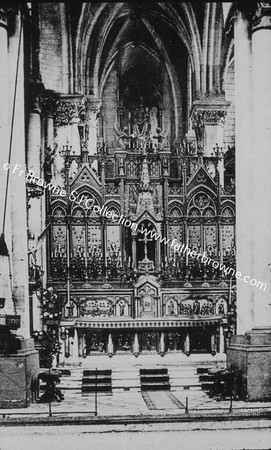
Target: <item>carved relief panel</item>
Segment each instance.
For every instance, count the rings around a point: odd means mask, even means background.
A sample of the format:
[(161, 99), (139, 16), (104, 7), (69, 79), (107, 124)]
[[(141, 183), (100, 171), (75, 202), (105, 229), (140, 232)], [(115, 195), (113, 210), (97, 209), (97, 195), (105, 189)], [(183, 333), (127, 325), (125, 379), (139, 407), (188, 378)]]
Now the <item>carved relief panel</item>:
[(113, 299), (108, 298), (104, 297), (99, 298), (91, 297), (93, 298), (88, 298), (85, 300), (83, 310), (81, 310), (81, 315), (88, 315), (94, 317), (109, 317), (113, 315)]

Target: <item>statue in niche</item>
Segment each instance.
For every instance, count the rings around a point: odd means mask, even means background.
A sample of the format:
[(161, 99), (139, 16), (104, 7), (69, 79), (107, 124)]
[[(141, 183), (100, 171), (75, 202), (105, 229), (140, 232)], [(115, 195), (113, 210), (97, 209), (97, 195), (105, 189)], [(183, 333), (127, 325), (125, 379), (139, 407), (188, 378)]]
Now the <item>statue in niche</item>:
[(124, 127), (122, 131), (116, 120), (114, 126), (115, 131), (117, 136), (117, 140), (116, 144), (120, 146), (121, 148), (125, 150), (129, 144), (130, 137), (131, 137), (128, 133), (128, 127)]
[(53, 150), (49, 145), (46, 149), (45, 154), (43, 166), (44, 173), (44, 177), (46, 181), (50, 181), (52, 178), (52, 168), (56, 154), (56, 146)]
[(199, 315), (200, 313), (200, 304), (198, 300), (195, 300), (193, 308), (194, 309), (194, 313), (195, 315)]
[(168, 310), (168, 314), (171, 315), (175, 315), (175, 305), (173, 300), (172, 299), (169, 303)]
[(223, 302), (221, 302), (218, 307), (218, 314), (223, 315), (225, 314), (224, 307), (224, 306)]
[(123, 303), (121, 303), (119, 304), (120, 316), (124, 316), (125, 310), (125, 304)]
[(136, 213), (137, 204), (138, 198), (138, 194), (137, 194), (135, 186), (131, 185), (130, 187), (129, 194), (129, 202), (130, 212), (132, 213)]
[(150, 125), (147, 119), (144, 120), (143, 125), (141, 131), (140, 130), (139, 125), (137, 121), (137, 119), (135, 119), (133, 126), (133, 132), (132, 137), (135, 141), (136, 140), (141, 144), (147, 143), (150, 139)]
[[(157, 108), (156, 107), (152, 107), (150, 113), (150, 120), (149, 118), (150, 124), (150, 129), (151, 139), (156, 133), (156, 131), (158, 127), (157, 110)], [(153, 139), (152, 140), (153, 142)]]
[(168, 131), (166, 130), (162, 130), (159, 126), (156, 130), (157, 135), (152, 138), (155, 139), (157, 143), (158, 150), (162, 150), (167, 147), (169, 147), (169, 142), (167, 138), (168, 134)]
[(203, 151), (204, 147), (205, 130), (204, 113), (204, 112), (199, 111), (194, 114), (194, 115), (192, 119), (193, 128), (195, 132), (198, 150), (199, 150)]
[(87, 145), (87, 143), (89, 139), (89, 125), (86, 119), (86, 115), (84, 111), (82, 111), (80, 115), (80, 120), (78, 126), (79, 135), (81, 144), (83, 144)]

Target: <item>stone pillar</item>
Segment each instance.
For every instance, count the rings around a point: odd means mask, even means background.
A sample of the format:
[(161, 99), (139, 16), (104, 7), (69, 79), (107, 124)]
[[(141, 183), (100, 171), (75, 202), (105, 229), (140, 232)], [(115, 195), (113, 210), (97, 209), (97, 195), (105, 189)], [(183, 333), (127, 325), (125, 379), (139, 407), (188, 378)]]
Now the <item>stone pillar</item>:
[(139, 348), (138, 333), (135, 333), (134, 337), (133, 350), (134, 355), (137, 356), (139, 355)]
[[(255, 188), (252, 182), (252, 178), (254, 169), (253, 153), (252, 86), (252, 59), (249, 24), (240, 11), (236, 17), (234, 32), (235, 36), (235, 116), (236, 168), (236, 262), (237, 270), (245, 275), (252, 275), (253, 245), (253, 236), (252, 225), (255, 212), (251, 204), (253, 193)], [(237, 333), (242, 334), (251, 329), (253, 325), (253, 306), (255, 289), (242, 280), (237, 278), (237, 307), (238, 311), (237, 322)]]
[(85, 358), (86, 354), (86, 332), (83, 332), (82, 335), (82, 356), (84, 356)]
[(74, 332), (73, 347), (73, 362), (76, 363), (78, 362), (79, 352), (79, 348), (78, 333), (77, 328), (74, 328)]
[[(246, 333), (232, 337), (227, 353), (227, 361), (228, 367), (237, 369), (241, 377), (243, 389), (240, 397), (247, 400), (271, 400), (270, 368), (271, 360), (271, 320), (270, 297), (269, 291), (271, 279), (271, 271), (270, 262), (271, 258), (269, 246), (271, 239), (271, 206), (270, 202), (271, 182), (269, 170), (271, 163), (271, 111), (270, 107), (271, 101), (271, 3), (257, 3), (257, 9), (253, 18), (251, 44), (252, 42), (252, 96), (253, 114), (252, 118), (253, 130), (253, 146), (249, 146), (246, 150), (248, 170), (244, 164), (237, 167), (237, 180), (247, 178), (252, 188), (242, 199), (250, 204), (245, 211), (239, 203), (239, 207), (244, 215), (244, 220), (251, 221), (250, 226), (243, 226), (247, 235), (237, 234), (237, 268), (240, 263), (240, 255), (243, 260), (250, 255), (245, 269), (239, 265), (242, 278), (247, 277), (247, 296), (237, 299), (237, 314), (244, 312), (244, 318), (240, 317), (239, 322), (247, 320), (245, 328), (239, 324), (238, 333), (243, 329)], [(244, 47), (249, 45), (245, 38), (250, 42), (250, 35), (243, 36), (244, 42)], [(249, 128), (252, 122), (248, 122), (244, 131), (250, 133)], [(246, 114), (247, 102), (242, 112)], [(242, 219), (239, 219), (239, 231), (242, 223)], [(251, 331), (246, 330), (249, 325), (253, 327)], [(245, 28), (245, 24), (240, 22), (239, 26)], [(248, 312), (244, 311), (246, 302)], [(237, 217), (241, 214), (237, 208)], [(236, 155), (240, 151), (237, 146)], [(236, 295), (240, 295), (240, 288)], [(242, 72), (244, 77), (244, 66)], [(248, 273), (244, 273), (247, 268)]]
[(190, 337), (189, 332), (187, 332), (185, 342), (185, 352), (188, 357), (190, 354)]
[(132, 234), (132, 264), (132, 268), (135, 269), (136, 269), (137, 265), (137, 262), (136, 257), (137, 259), (136, 250), (136, 235), (134, 234)]
[(40, 118), (41, 113), (38, 96), (34, 95), (32, 102), (32, 111), (30, 112), (29, 119), (27, 138), (27, 166), (28, 170), (32, 170), (38, 178), (40, 176), (40, 169), (41, 163), (40, 159), (41, 141), (41, 116)]
[(266, 290), (253, 287), (250, 288), (254, 291), (254, 327), (267, 327), (271, 331), (270, 284), (271, 286), (271, 253), (269, 248), (271, 241), (271, 205), (269, 196), (271, 192), (271, 180), (269, 167), (271, 167), (271, 107), (271, 16), (271, 7), (270, 3), (260, 3), (257, 5), (268, 5), (260, 7), (258, 22), (252, 31), (253, 87), (253, 113), (254, 134), (253, 169), (251, 183), (253, 187), (253, 201), (252, 205), (253, 215), (253, 250), (254, 256), (253, 261), (254, 265), (253, 270), (249, 275), (259, 281), (261, 281), (267, 285)]
[[(13, 286), (13, 293), (16, 306), (17, 312), (21, 317), (21, 327), (19, 331), (25, 338), (29, 338), (30, 334), (28, 275), (27, 231), (26, 191), (26, 183), (24, 178), (16, 172), (10, 176), (10, 185), (9, 189), (11, 206), (12, 256)], [(16, 103), (14, 122), (12, 152), (12, 166), (17, 164), (24, 168), (25, 166), (25, 146), (24, 87), (23, 32), (20, 53), (20, 60), (18, 76)], [(9, 104), (12, 105), (13, 100), (19, 38), (20, 22), (20, 13), (15, 16), (15, 33), (10, 37), (9, 46), (10, 59), (9, 60), (9, 85), (12, 86), (9, 93)]]
[(108, 338), (108, 352), (109, 356), (112, 356), (114, 352), (112, 337), (112, 335), (113, 334), (109, 333)]
[(86, 107), (86, 120), (88, 124), (89, 128), (89, 133), (88, 150), (90, 155), (94, 155), (97, 151), (97, 125), (98, 113), (100, 109), (101, 105), (101, 100), (93, 96), (87, 96), (85, 101)]
[[(33, 172), (37, 178), (41, 178), (41, 112), (39, 103), (38, 92), (39, 85), (32, 85), (33, 92), (32, 105), (32, 110), (29, 116), (27, 139), (27, 170)], [(41, 201), (38, 197), (40, 192), (36, 191), (36, 196), (33, 190), (31, 194), (32, 194), (28, 204), (28, 221), (29, 239), (34, 240), (33, 245), (29, 240), (29, 250), (35, 251), (37, 264), (41, 266), (41, 258), (40, 251), (36, 253), (37, 247), (37, 237), (41, 234), (43, 227), (42, 228), (41, 211)]]
[[(8, 160), (9, 142), (10, 129), (9, 122), (9, 112), (7, 108), (9, 104), (8, 91), (8, 45), (7, 22), (7, 15), (4, 8), (0, 8), (0, 58), (1, 62), (0, 69), (0, 96), (1, 100), (0, 105), (0, 140), (1, 144), (0, 159), (0, 183), (1, 187), (0, 192), (0, 215), (1, 219), (0, 226), (1, 228), (0, 233), (2, 233), (2, 229), (5, 197), (5, 189), (7, 177), (7, 172), (3, 167)], [(8, 258), (0, 256), (0, 270), (1, 276), (0, 297), (6, 298), (6, 303), (4, 311), (7, 313), (13, 313), (11, 298), (11, 292), (9, 280), (9, 269)], [(8, 231), (8, 226), (10, 223), (10, 216), (9, 203), (8, 206), (6, 217), (5, 238), (9, 251), (11, 251), (11, 245), (10, 234)], [(9, 177), (13, 176), (11, 173)]]
[(64, 365), (65, 359), (65, 342), (64, 340), (60, 338), (59, 340), (60, 344), (59, 362), (59, 365)]
[(75, 117), (74, 116), (71, 120), (70, 125), (70, 139), (71, 139), (70, 143), (72, 147), (72, 150), (75, 151), (75, 154), (80, 154), (80, 142), (78, 130), (79, 118)]
[(165, 352), (165, 337), (164, 332), (161, 332), (160, 339), (160, 352), (161, 356), (164, 356)]
[(83, 344), (82, 333), (78, 333), (78, 353), (79, 357), (82, 357), (83, 351)]
[(216, 346), (215, 335), (214, 331), (211, 335), (211, 343), (210, 341), (211, 347), (211, 352), (213, 356), (216, 354)]
[(225, 347), (224, 336), (224, 332), (223, 325), (220, 325), (219, 328), (219, 353), (222, 354), (225, 352)]

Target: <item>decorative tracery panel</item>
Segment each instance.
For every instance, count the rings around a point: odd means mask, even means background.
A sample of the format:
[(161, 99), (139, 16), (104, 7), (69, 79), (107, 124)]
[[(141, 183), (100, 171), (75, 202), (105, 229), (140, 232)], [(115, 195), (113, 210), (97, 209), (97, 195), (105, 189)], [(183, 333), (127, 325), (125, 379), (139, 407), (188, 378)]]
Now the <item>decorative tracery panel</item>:
[(216, 215), (216, 209), (215, 204), (211, 197), (204, 192), (199, 192), (190, 200), (188, 208), (188, 215), (194, 217), (200, 216), (211, 217)]
[(234, 238), (234, 225), (222, 225), (222, 250), (223, 256), (229, 256), (233, 255), (235, 251)]
[(82, 256), (85, 252), (86, 251), (85, 247), (85, 226), (83, 225), (73, 225), (71, 229), (72, 231), (72, 255), (74, 256), (78, 255)]
[(188, 247), (194, 251), (199, 252), (201, 247), (201, 227), (198, 225), (188, 226)]
[(118, 225), (108, 225), (107, 228), (107, 247), (108, 251), (113, 250), (111, 251), (116, 251), (118, 252), (120, 248), (120, 226)]
[(205, 225), (204, 228), (204, 249), (205, 253), (211, 257), (213, 256), (217, 256), (217, 238), (216, 225)]
[(101, 230), (100, 225), (88, 225), (87, 237), (88, 245), (88, 252), (90, 256), (94, 253), (101, 253)]
[(66, 226), (64, 225), (55, 225), (53, 226), (52, 235), (52, 243), (51, 256), (54, 257), (59, 256), (66, 257), (67, 245), (66, 247), (67, 242), (66, 233)]
[(175, 240), (182, 244), (183, 238), (183, 232), (182, 225), (169, 225), (169, 238), (172, 240), (177, 239)]

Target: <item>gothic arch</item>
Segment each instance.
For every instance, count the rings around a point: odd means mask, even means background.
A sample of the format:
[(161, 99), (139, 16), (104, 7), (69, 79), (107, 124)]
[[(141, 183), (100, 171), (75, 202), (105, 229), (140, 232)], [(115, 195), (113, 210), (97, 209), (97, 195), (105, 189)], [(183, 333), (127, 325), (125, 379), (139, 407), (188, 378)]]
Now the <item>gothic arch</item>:
[(111, 211), (113, 209), (115, 210), (115, 214), (118, 214), (120, 217), (120, 205), (119, 203), (115, 201), (110, 200), (105, 203), (105, 207), (107, 208), (107, 211)]
[(66, 215), (66, 209), (65, 204), (59, 202), (55, 202), (52, 207), (52, 216), (57, 217), (65, 217)]
[(169, 216), (173, 217), (174, 215), (173, 213), (175, 209), (177, 213), (178, 212), (179, 212), (178, 216), (183, 216), (183, 206), (181, 202), (175, 201), (171, 201), (168, 208), (169, 210)]

